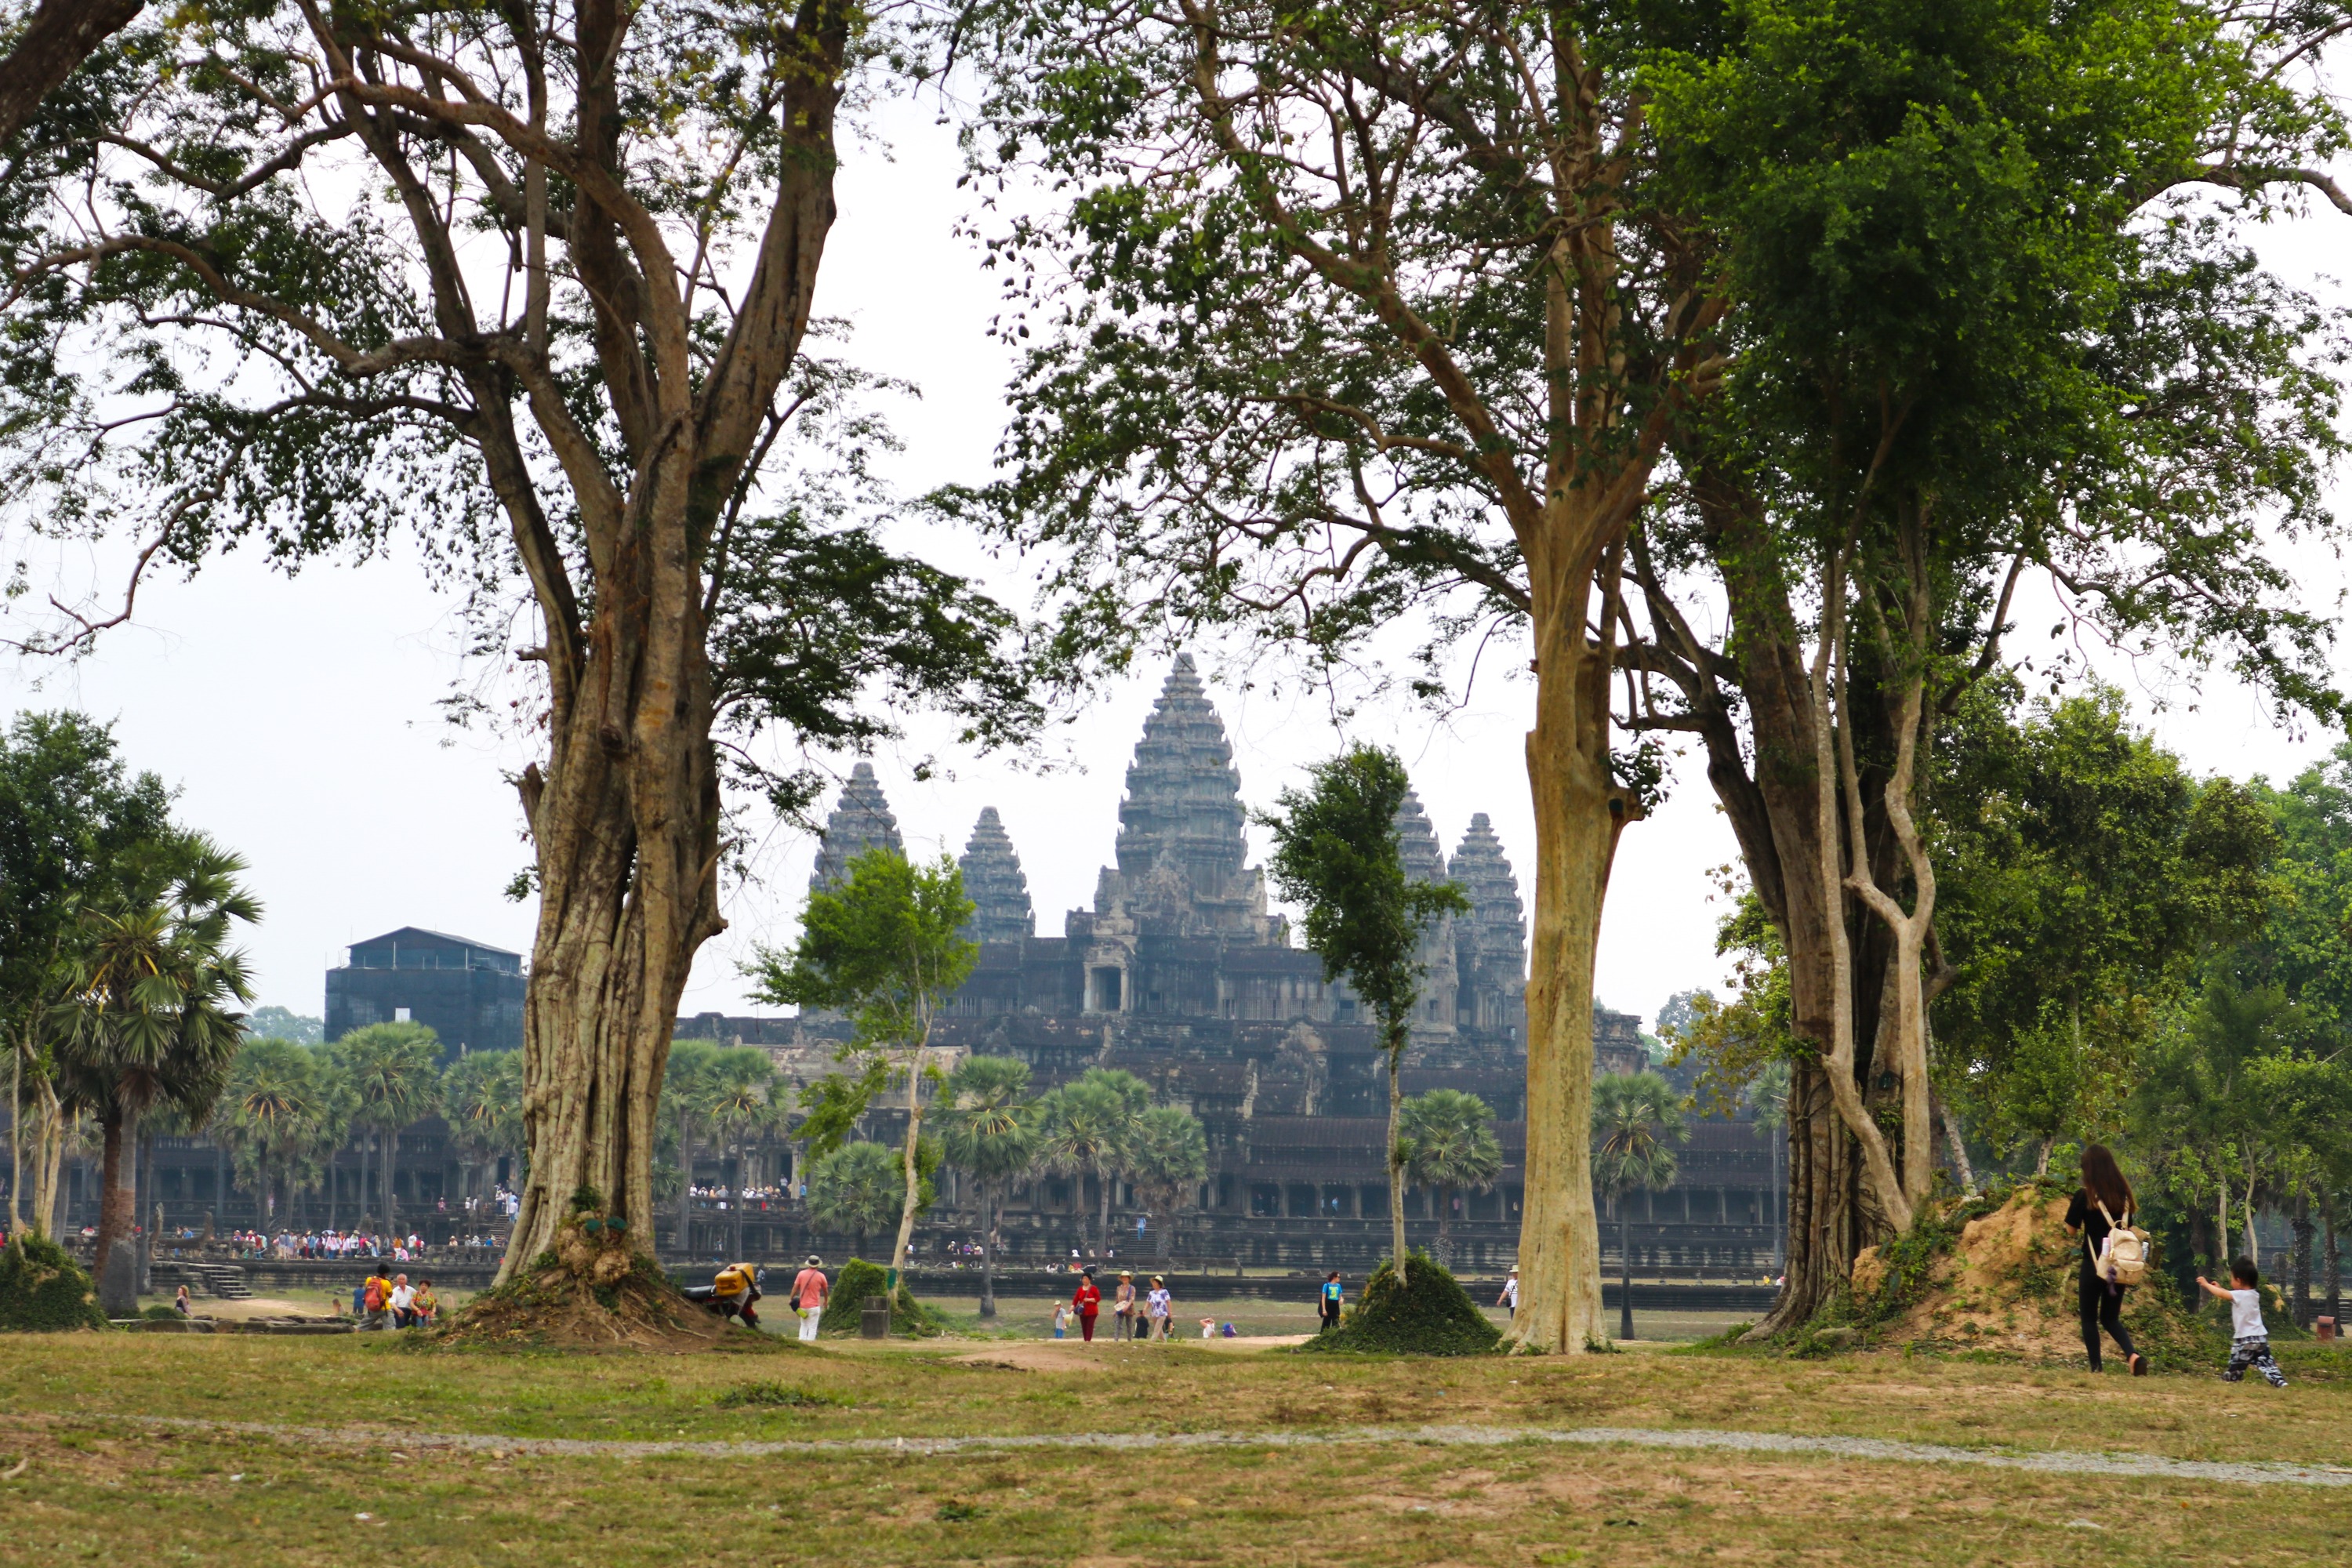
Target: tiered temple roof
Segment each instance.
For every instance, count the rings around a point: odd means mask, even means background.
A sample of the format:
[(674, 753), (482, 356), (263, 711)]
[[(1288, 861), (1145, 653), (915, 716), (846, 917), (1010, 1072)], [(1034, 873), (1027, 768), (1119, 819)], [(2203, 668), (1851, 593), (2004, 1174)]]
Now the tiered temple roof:
[[(1517, 1027), (1523, 1012), (1517, 1001), (1524, 987), (1526, 973), (1526, 931), (1523, 908), (1516, 877), (1486, 814), (1475, 814), (1449, 867), (1451, 879), (1463, 887), (1472, 906), (1469, 917), (1455, 922), (1457, 967), (1465, 1004), (1460, 1021), (1468, 1026)], [(1499, 1003), (1505, 1016), (1490, 1017), (1480, 1015)], [(1478, 1006), (1473, 1010), (1468, 1000), (1475, 990), (1482, 994)]]
[(812, 892), (834, 886), (846, 879), (848, 860), (865, 850), (878, 847), (904, 852), (903, 841), (871, 763), (862, 761), (856, 763), (824, 830), (810, 885)]
[(994, 806), (983, 807), (960, 863), (966, 895), (973, 900), (974, 913), (964, 930), (969, 939), (985, 943), (1018, 942), (1034, 936), (1034, 912), (1024, 874), (1011, 840)]
[[(1458, 983), (1454, 917), (1444, 913), (1431, 923), (1422, 942), (1420, 954), (1424, 979), (1414, 1026), (1423, 1033), (1450, 1033), (1455, 1021)], [(1400, 838), (1400, 860), (1408, 881), (1441, 883), (1450, 879), (1437, 836), (1416, 793), (1409, 789), (1395, 816)]]

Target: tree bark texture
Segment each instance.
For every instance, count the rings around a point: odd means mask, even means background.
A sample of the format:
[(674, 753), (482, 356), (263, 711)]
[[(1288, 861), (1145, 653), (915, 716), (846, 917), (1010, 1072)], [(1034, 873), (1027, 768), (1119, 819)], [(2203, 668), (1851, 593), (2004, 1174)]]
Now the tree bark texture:
[(101, 1117), (101, 1205), (93, 1263), (102, 1310), (110, 1318), (123, 1319), (137, 1316), (135, 1265), (130, 1244), (136, 1215), (136, 1140), (128, 1133), (121, 1115)]

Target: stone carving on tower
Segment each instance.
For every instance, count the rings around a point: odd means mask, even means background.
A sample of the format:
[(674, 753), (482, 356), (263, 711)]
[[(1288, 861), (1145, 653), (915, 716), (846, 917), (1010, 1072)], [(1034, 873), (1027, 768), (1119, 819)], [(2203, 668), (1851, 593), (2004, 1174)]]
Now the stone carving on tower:
[[(1426, 928), (1420, 948), (1423, 986), (1412, 1026), (1415, 1037), (1451, 1037), (1455, 1031), (1459, 989), (1454, 915), (1441, 914)], [(1436, 835), (1417, 794), (1409, 789), (1395, 816), (1400, 838), (1400, 859), (1408, 882), (1444, 883), (1450, 878)]]
[(849, 860), (865, 850), (877, 847), (904, 852), (903, 840), (870, 763), (856, 762), (824, 826), (810, 885), (812, 892), (845, 882)]
[(1104, 868), (1092, 917), (1073, 911), (1071, 936), (1110, 936), (1125, 926), (1140, 934), (1209, 937), (1257, 945), (1286, 945), (1286, 922), (1267, 913), (1265, 879), (1259, 868), (1245, 866), (1244, 808), (1239, 798), (1239, 778), (1222, 721), (1205, 694), (1190, 654), (1178, 656), (1136, 748), (1119, 811), (1116, 869)]
[(1475, 814), (1451, 862), (1450, 878), (1464, 888), (1472, 906), (1468, 916), (1454, 922), (1460, 999), (1457, 1016), (1464, 1026), (1506, 1030), (1516, 1038), (1525, 1019), (1526, 937), (1523, 906), (1514, 873), (1486, 813)]
[(1034, 935), (1034, 913), (1024, 870), (995, 807), (983, 808), (959, 864), (966, 896), (972, 900), (975, 910), (963, 931), (967, 938), (982, 943), (1020, 942)]

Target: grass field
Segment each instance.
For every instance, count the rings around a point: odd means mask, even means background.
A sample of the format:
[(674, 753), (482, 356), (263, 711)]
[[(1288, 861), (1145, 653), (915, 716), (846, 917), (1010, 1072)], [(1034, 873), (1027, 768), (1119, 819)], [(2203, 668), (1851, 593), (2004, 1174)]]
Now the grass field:
[[(1119, 1346), (1015, 1339), (790, 1346), (688, 1357), (441, 1352), (388, 1335), (320, 1339), (85, 1334), (0, 1342), (0, 1560), (30, 1563), (110, 1557), (257, 1564), (347, 1562), (355, 1552), (435, 1563), (899, 1563), (1318, 1564), (1754, 1562), (1859, 1563), (2319, 1563), (2352, 1560), (2352, 1490), (2042, 1474), (1830, 1458), (1514, 1444), (1472, 1449), (1411, 1442), (1136, 1451), (1097, 1446), (929, 1457), (870, 1452), (698, 1457), (451, 1452), (417, 1443), (418, 1435), (709, 1440), (1198, 1432), (1339, 1435), (1364, 1426), (1710, 1427), (2010, 1447), (2343, 1464), (2352, 1442), (2352, 1356), (2310, 1345), (2284, 1348), (2294, 1386), (2284, 1393), (2184, 1373), (2142, 1380), (1959, 1361), (1864, 1357), (1801, 1362), (1654, 1347), (1604, 1357), (1433, 1363), (1305, 1357), (1238, 1342)], [(328, 1428), (362, 1447), (208, 1424)]]

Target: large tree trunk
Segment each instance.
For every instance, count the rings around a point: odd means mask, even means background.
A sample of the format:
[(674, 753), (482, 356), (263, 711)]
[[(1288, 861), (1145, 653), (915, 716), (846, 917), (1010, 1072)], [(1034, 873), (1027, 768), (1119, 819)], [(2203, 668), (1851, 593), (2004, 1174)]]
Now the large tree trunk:
[(1525, 1191), (1518, 1252), (1523, 1303), (1508, 1332), (1515, 1350), (1577, 1354), (1608, 1339), (1601, 1287), (1599, 1233), (1591, 1175), (1593, 973), (1603, 901), (1616, 837), (1635, 809), (1609, 772), (1608, 653), (1589, 645), (1586, 631), (1592, 565), (1589, 561), (1561, 572), (1530, 562), (1531, 581), (1561, 585), (1536, 596), (1537, 718), (1526, 745), (1537, 823), (1537, 868), (1529, 986)]
[(1404, 1185), (1404, 1163), (1402, 1155), (1402, 1103), (1400, 1061), (1403, 1047), (1404, 1026), (1401, 1022), (1391, 1024), (1387, 1060), (1388, 1113), (1387, 1140), (1387, 1169), (1391, 1236), (1391, 1258), (1400, 1282), (1407, 1272), (1408, 1256), (1402, 1203)]
[(43, 100), (112, 36), (130, 25), (143, 8), (146, 0), (41, 0), (26, 29), (17, 37), (15, 47), (0, 63), (0, 142), (11, 140), (34, 116)]
[(137, 1316), (135, 1261), (130, 1241), (136, 1214), (136, 1141), (126, 1133), (123, 1116), (117, 1112), (101, 1117), (102, 1145), (100, 1215), (93, 1263), (101, 1308), (109, 1318), (122, 1319)]
[(2312, 1305), (2312, 1271), (2315, 1231), (2308, 1192), (2298, 1191), (2294, 1201), (2292, 1222), (2294, 1243), (2292, 1257), (2292, 1310), (2297, 1327), (2308, 1331), (2314, 1316)]
[(2327, 1314), (2334, 1321), (2340, 1337), (2347, 1329), (2342, 1314), (2342, 1273), (2335, 1193), (2323, 1190), (2320, 1203), (2324, 1242), (2324, 1298)]

